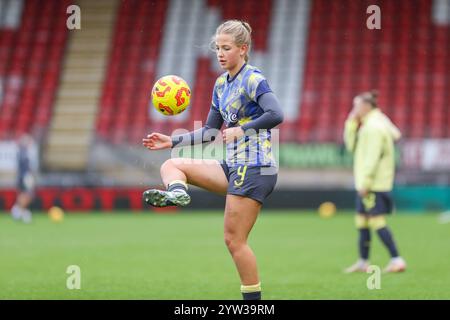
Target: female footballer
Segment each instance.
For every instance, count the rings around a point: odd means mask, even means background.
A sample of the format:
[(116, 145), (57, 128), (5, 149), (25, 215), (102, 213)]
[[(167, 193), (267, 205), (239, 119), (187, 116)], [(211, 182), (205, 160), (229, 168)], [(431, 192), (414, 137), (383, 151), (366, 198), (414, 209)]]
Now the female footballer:
[(283, 114), (278, 101), (261, 72), (247, 63), (251, 45), (251, 28), (248, 23), (237, 20), (229, 20), (219, 25), (213, 38), (217, 59), (220, 65), (226, 72), (217, 78), (212, 95), (212, 103), (204, 128), (182, 135), (169, 136), (153, 132), (143, 139), (143, 145), (151, 151), (212, 141), (219, 136), (219, 130), (224, 123), (226, 127), (222, 133), (223, 141), (226, 145), (226, 160), (223, 164), (216, 160), (196, 160), (177, 158), (170, 159), (164, 162), (160, 169), (162, 180), (168, 191), (151, 189), (144, 192), (143, 197), (148, 204), (159, 207), (173, 205), (184, 206), (190, 203), (187, 184), (194, 185), (215, 193), (226, 195), (226, 201), (224, 217), (224, 240), (237, 268), (241, 282), (241, 290), (244, 300), (261, 300), (261, 286), (257, 268), (256, 257), (247, 242), (248, 236), (256, 220), (264, 201), (272, 192), (277, 180), (277, 171), (271, 148), (271, 129), (283, 122)]
[(392, 213), (394, 204), (391, 195), (395, 173), (395, 153), (394, 142), (401, 137), (401, 133), (386, 115), (379, 110), (377, 99), (377, 92), (371, 92), (364, 92), (355, 97), (353, 101), (353, 108), (345, 124), (344, 139), (347, 149), (353, 153), (355, 184), (358, 193), (357, 198), (357, 214), (355, 218), (355, 223), (359, 233), (358, 245), (360, 258), (357, 262), (345, 270), (347, 273), (360, 272), (366, 272), (369, 266), (369, 253), (371, 241), (371, 230), (377, 233), (391, 255), (391, 259), (384, 272), (401, 272), (406, 270), (406, 263), (399, 253), (391, 231), (387, 225), (386, 216)]

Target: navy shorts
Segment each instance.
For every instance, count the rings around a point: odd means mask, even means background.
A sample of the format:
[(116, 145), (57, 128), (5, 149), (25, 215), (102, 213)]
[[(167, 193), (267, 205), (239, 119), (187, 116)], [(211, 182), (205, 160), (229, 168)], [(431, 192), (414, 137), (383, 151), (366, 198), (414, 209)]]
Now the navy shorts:
[(277, 181), (277, 168), (273, 167), (269, 167), (249, 166), (243, 165), (235, 167), (229, 167), (227, 164), (221, 163), (222, 168), (229, 183), (227, 190), (227, 194), (237, 195), (250, 198), (263, 204), (264, 200), (272, 193)]
[(393, 202), (391, 192), (370, 192), (367, 196), (363, 198), (357, 194), (356, 201), (356, 208), (358, 213), (373, 215), (387, 214), (391, 214), (393, 210)]
[(17, 190), (22, 193), (26, 193), (33, 194), (34, 192), (34, 185), (29, 183), (28, 184), (25, 178), (26, 177), (22, 177), (17, 180)]

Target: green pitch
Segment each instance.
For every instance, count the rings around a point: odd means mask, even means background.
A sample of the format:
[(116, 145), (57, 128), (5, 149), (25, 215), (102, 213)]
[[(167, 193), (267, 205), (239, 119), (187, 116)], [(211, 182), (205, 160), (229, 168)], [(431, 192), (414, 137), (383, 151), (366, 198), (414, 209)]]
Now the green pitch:
[[(182, 211), (175, 214), (135, 213), (117, 213), (69, 214), (61, 224), (52, 223), (45, 214), (35, 214), (33, 224), (26, 225), (12, 221), (8, 215), (0, 213), (0, 299), (240, 299), (238, 275), (222, 239), (222, 213)], [(398, 214), (388, 220), (398, 242), (400, 251), (407, 261), (409, 270), (403, 274), (381, 275), (381, 290), (368, 290), (367, 285), (368, 274), (344, 275), (341, 270), (356, 260), (356, 232), (353, 226), (353, 214), (340, 212), (332, 219), (320, 219), (315, 213), (265, 210), (260, 216), (250, 238), (250, 243), (258, 257), (264, 299), (450, 299), (450, 259), (450, 224), (439, 224), (436, 214)], [(75, 264), (81, 268), (81, 290), (66, 289), (67, 267)], [(383, 268), (389, 258), (378, 238), (373, 236), (372, 263)]]

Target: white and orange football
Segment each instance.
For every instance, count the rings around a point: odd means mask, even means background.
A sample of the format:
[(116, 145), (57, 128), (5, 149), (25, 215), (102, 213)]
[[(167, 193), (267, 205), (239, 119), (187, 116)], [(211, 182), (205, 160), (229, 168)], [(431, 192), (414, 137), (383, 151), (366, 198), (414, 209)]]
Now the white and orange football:
[(185, 80), (178, 76), (172, 75), (168, 75), (160, 78), (154, 85), (152, 91), (152, 103), (157, 111), (167, 116), (171, 116), (182, 113), (190, 104), (190, 100), (191, 92), (190, 88)]

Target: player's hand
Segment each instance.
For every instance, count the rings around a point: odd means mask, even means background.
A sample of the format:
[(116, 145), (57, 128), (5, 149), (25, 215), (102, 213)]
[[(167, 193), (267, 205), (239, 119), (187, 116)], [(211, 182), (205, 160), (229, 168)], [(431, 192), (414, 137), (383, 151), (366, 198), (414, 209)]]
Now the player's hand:
[(148, 135), (147, 134), (147, 138), (143, 138), (142, 143), (144, 146), (150, 150), (158, 150), (170, 148), (172, 147), (172, 140), (170, 136), (165, 135), (158, 133), (152, 133)]
[(367, 189), (362, 189), (358, 191), (358, 193), (362, 198), (366, 197), (369, 193), (369, 190)]
[(354, 107), (349, 114), (348, 117), (349, 120), (357, 120), (358, 122), (359, 118), (357, 111), (356, 111)]
[(233, 141), (238, 139), (244, 136), (244, 132), (242, 128), (240, 127), (231, 127), (233, 128), (228, 128), (224, 130), (223, 131), (223, 141), (228, 144), (229, 143), (233, 142)]

